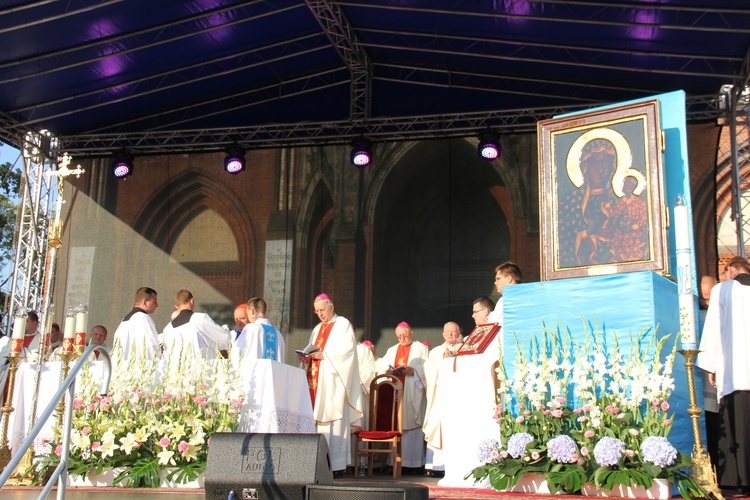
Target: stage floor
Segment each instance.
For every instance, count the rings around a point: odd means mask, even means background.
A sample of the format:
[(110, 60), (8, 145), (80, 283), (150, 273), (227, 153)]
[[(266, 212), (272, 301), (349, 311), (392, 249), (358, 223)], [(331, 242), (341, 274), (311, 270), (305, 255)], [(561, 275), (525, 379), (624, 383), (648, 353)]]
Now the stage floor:
[[(358, 478), (348, 474), (334, 481), (345, 485), (356, 485), (358, 481), (363, 482), (383, 482), (391, 485), (400, 483), (425, 485), (430, 489), (429, 498), (433, 500), (518, 500), (530, 498), (537, 500), (559, 500), (561, 496), (541, 495), (526, 493), (504, 493), (491, 490), (460, 488), (446, 488), (436, 485), (440, 479), (415, 475), (407, 475), (395, 480), (389, 475), (382, 475), (376, 474), (371, 478)], [(203, 489), (171, 489), (165, 488), (147, 489), (101, 488), (66, 488), (66, 500), (142, 500), (153, 499), (155, 495), (162, 495), (168, 498), (178, 495), (181, 500), (205, 500)], [(1, 500), (33, 500), (38, 498), (41, 488), (17, 486), (6, 486), (0, 493)], [(725, 497), (735, 500), (750, 500), (750, 496), (735, 496), (730, 492), (723, 492)], [(47, 498), (52, 499), (56, 498), (56, 489)]]

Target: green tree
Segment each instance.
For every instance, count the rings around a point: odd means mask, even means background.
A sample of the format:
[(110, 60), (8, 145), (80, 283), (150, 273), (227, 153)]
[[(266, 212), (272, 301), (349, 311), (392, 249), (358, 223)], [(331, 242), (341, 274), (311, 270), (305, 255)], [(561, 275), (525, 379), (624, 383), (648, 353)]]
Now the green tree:
[(20, 199), (21, 173), (19, 169), (15, 169), (12, 164), (7, 162), (0, 165), (0, 304), (5, 304), (5, 296), (9, 281), (11, 277), (15, 258), (14, 235), (16, 230), (18, 209)]

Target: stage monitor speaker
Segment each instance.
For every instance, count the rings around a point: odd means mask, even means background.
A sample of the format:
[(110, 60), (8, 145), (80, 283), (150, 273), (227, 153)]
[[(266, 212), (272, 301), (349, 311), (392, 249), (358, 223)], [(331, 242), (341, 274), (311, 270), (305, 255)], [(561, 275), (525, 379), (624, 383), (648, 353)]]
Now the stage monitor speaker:
[(307, 500), (429, 500), (429, 488), (423, 485), (415, 484), (394, 484), (387, 482), (361, 482), (357, 481), (353, 484), (323, 484), (307, 485)]
[(306, 485), (333, 481), (327, 442), (324, 436), (316, 434), (215, 433), (211, 436), (204, 479), (206, 500), (233, 500), (295, 499), (304, 500)]

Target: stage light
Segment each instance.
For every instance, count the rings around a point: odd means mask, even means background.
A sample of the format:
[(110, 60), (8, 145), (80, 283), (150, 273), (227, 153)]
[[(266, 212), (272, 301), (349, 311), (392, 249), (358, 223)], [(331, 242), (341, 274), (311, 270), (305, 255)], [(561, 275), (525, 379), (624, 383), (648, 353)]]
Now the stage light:
[(224, 169), (229, 173), (235, 175), (244, 170), (246, 165), (245, 154), (245, 149), (241, 146), (235, 143), (235, 144), (229, 146), (225, 149), (226, 155), (224, 162)]
[(500, 155), (501, 148), (499, 140), (496, 134), (492, 132), (486, 132), (480, 136), (480, 140), (478, 146), (478, 152), (480, 157), (486, 160), (491, 161), (497, 159)]
[(372, 157), (370, 141), (365, 138), (360, 138), (353, 143), (353, 147), (351, 151), (351, 163), (358, 167), (364, 167), (370, 164)]
[(122, 149), (113, 154), (114, 158), (112, 163), (113, 175), (119, 179), (123, 179), (133, 173), (133, 162), (134, 156), (125, 149)]

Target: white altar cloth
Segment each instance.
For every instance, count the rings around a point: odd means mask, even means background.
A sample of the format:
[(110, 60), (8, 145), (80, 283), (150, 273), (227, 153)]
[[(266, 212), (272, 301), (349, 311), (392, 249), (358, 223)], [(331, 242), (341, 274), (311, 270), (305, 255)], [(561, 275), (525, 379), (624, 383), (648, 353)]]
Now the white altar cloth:
[(487, 480), (474, 484), (473, 478), (463, 479), (471, 470), (483, 463), (478, 460), (478, 447), (483, 440), (491, 438), (500, 439), (500, 427), (492, 417), (495, 407), (495, 384), (496, 376), (494, 365), (498, 358), (498, 344), (502, 334), (502, 330), (483, 353), (443, 359), (440, 363), (437, 382), (437, 391), (441, 410), (443, 455), (445, 460), (445, 476), (437, 483), (443, 487), (455, 487), (493, 489)]
[[(304, 369), (270, 360), (246, 360), (241, 368), (242, 386), (245, 392), (245, 401), (242, 407), (238, 432), (269, 433), (315, 433), (316, 429)], [(32, 411), (36, 364), (20, 363), (16, 375), (16, 384), (13, 396), (13, 404), (14, 412), (9, 415), (8, 424), (8, 443), (13, 453), (24, 438), (28, 430)], [(59, 388), (62, 362), (50, 362), (43, 365), (36, 415), (41, 414)], [(38, 436), (49, 440), (54, 436), (50, 426), (56, 425), (56, 418), (54, 413)], [(90, 372), (101, 377), (103, 361), (91, 361)]]

